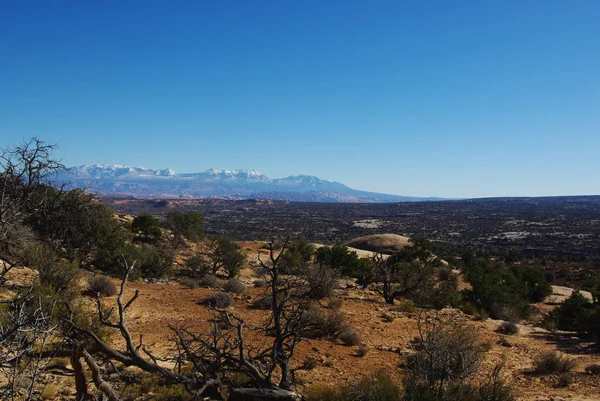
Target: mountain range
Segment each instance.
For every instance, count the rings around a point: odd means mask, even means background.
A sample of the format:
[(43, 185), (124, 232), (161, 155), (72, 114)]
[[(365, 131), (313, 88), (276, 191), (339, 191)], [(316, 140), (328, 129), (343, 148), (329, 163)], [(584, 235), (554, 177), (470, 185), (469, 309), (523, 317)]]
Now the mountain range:
[(142, 167), (134, 167), (119, 165), (84, 165), (67, 169), (57, 176), (57, 182), (66, 182), (71, 187), (83, 188), (103, 196), (145, 198), (188, 198), (263, 199), (314, 202), (403, 202), (433, 200), (439, 200), (439, 198), (423, 198), (375, 193), (352, 189), (341, 183), (324, 180), (308, 175), (299, 175), (273, 179), (255, 170), (220, 170), (212, 168), (203, 172), (180, 174), (170, 169), (155, 170)]

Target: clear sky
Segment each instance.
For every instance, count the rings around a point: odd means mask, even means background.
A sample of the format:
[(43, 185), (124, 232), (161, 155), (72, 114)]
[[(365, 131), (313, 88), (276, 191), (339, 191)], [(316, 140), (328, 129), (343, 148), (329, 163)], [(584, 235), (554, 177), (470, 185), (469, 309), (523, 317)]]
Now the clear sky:
[(121, 164), (195, 172), (211, 168), (254, 168), (274, 178), (295, 174), (308, 174), (341, 182), (358, 189), (405, 195), (453, 197), (600, 194), (600, 0), (351, 1), (304, 0), (182, 1), (14, 1), (0, 0), (0, 147), (34, 136), (59, 145), (58, 155), (68, 166), (98, 163)]

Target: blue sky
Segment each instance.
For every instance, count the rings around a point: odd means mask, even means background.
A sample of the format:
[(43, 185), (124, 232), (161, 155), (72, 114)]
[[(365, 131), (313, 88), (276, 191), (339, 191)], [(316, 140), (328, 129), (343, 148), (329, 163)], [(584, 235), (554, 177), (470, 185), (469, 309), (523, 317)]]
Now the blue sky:
[(295, 174), (310, 174), (365, 190), (415, 196), (465, 197), (600, 194), (600, 2), (596, 0), (458, 1), (325, 1), (122, 1), (2, 1), (0, 15), (0, 146), (4, 147), (33, 136), (60, 145), (57, 154), (68, 165), (91, 163), (125, 164), (192, 172), (215, 168), (254, 168), (274, 178)]

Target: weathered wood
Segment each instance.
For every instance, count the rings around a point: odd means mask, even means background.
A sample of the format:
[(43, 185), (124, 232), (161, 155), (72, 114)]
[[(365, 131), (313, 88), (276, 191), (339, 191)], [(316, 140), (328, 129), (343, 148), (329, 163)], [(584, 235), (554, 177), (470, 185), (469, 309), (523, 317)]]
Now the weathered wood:
[(242, 388), (238, 388), (236, 389), (230, 389), (228, 401), (300, 401), (301, 397), (296, 392), (280, 389), (264, 389)]

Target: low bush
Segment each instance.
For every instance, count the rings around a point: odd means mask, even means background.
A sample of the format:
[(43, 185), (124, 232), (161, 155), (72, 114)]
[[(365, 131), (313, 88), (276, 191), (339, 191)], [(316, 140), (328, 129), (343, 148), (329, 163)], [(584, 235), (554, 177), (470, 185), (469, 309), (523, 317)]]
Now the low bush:
[(217, 293), (209, 294), (202, 300), (202, 303), (211, 307), (223, 308), (231, 306), (234, 302), (233, 298), (230, 293), (222, 292)]
[(574, 369), (576, 365), (576, 361), (555, 351), (548, 351), (540, 354), (534, 361), (534, 372), (540, 374), (548, 374), (569, 372)]
[(351, 397), (347, 399), (356, 399), (356, 397), (360, 396), (360, 400), (369, 401), (398, 401), (403, 400), (403, 393), (399, 385), (390, 375), (387, 370), (382, 369), (375, 372), (370, 376), (362, 379), (350, 390)]
[(349, 329), (346, 319), (344, 314), (338, 311), (328, 311), (325, 313), (316, 307), (312, 306), (304, 313), (305, 327), (307, 330), (307, 334), (317, 338), (325, 337), (333, 339), (337, 339), (343, 333)]
[(356, 356), (361, 357), (363, 357), (367, 355), (369, 351), (369, 348), (364, 344), (359, 344), (356, 350)]
[(339, 334), (339, 339), (344, 345), (349, 346), (355, 346), (361, 343), (361, 337), (356, 331), (349, 329)]
[(572, 384), (574, 378), (572, 373), (570, 372), (565, 372), (560, 375), (558, 379), (557, 386), (560, 387), (567, 387), (571, 384)]
[(598, 364), (593, 364), (586, 366), (585, 371), (587, 373), (594, 375), (600, 375), (600, 365)]
[(225, 286), (225, 281), (218, 278), (214, 275), (210, 274), (205, 276), (199, 281), (199, 284), (203, 287), (221, 289)]
[(161, 386), (154, 390), (154, 396), (151, 398), (155, 401), (188, 401), (193, 399), (193, 398), (186, 389), (184, 385), (172, 385), (170, 386)]
[(459, 306), (459, 309), (464, 313), (468, 315), (473, 316), (477, 315), (478, 311), (477, 307), (471, 303), (467, 302)]
[(264, 280), (255, 280), (253, 283), (254, 287), (257, 288), (264, 288), (266, 285), (266, 281)]
[(327, 306), (330, 309), (337, 310), (341, 309), (341, 308), (343, 304), (343, 299), (338, 297), (329, 297)]
[(390, 307), (388, 311), (394, 312), (407, 313), (411, 313), (411, 314), (416, 312), (416, 310), (415, 306), (413, 302), (409, 300), (405, 300), (401, 301), (396, 305)]
[(245, 294), (246, 292), (246, 286), (240, 280), (235, 278), (230, 278), (225, 284), (223, 288), (226, 292), (228, 292), (236, 294)]
[(519, 327), (513, 322), (505, 321), (500, 324), (500, 325), (497, 330), (500, 333), (510, 335), (518, 334), (519, 332)]
[(332, 268), (314, 266), (308, 269), (305, 274), (305, 278), (307, 283), (307, 296), (314, 299), (324, 299), (332, 295), (337, 283), (337, 274)]
[(306, 401), (344, 401), (348, 400), (348, 389), (344, 386), (334, 386), (324, 383), (315, 383), (306, 389), (303, 399)]
[(54, 384), (47, 384), (43, 389), (40, 395), (40, 399), (45, 400), (49, 400), (53, 399), (57, 396), (58, 392), (58, 386)]
[(353, 384), (333, 386), (323, 383), (314, 384), (307, 389), (304, 395), (305, 401), (345, 401), (350, 400), (373, 401), (399, 401), (403, 400), (402, 391), (400, 387), (387, 371), (380, 370), (375, 372), (371, 375), (362, 379), (358, 382)]
[(303, 363), (302, 368), (306, 370), (311, 370), (317, 367), (318, 363), (318, 361), (314, 358), (310, 357), (306, 357)]
[(190, 277), (184, 277), (178, 282), (182, 285), (191, 288), (196, 288), (200, 287), (200, 282)]
[(272, 305), (272, 296), (263, 296), (256, 299), (252, 304), (252, 308), (255, 309), (263, 310), (267, 310), (271, 309)]
[(386, 322), (393, 322), (395, 320), (395, 316), (391, 313), (387, 313), (387, 312), (382, 314), (382, 319)]
[(88, 289), (90, 292), (104, 296), (112, 296), (116, 294), (117, 290), (115, 286), (111, 280), (104, 276), (96, 276), (88, 279)]

